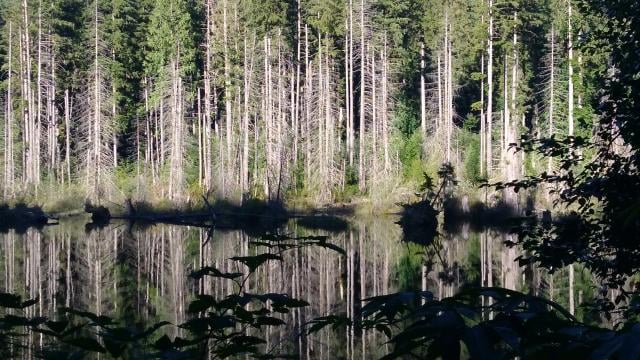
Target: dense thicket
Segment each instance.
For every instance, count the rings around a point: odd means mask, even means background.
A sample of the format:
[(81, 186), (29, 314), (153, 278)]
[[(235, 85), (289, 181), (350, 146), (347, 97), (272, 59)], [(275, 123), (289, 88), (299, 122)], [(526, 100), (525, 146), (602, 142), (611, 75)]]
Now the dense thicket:
[[(207, 192), (234, 199), (250, 197), (280, 199), (290, 195), (321, 201), (339, 200), (363, 193), (378, 199), (391, 199), (420, 182), (423, 172), (434, 173), (441, 162), (452, 162), (462, 180), (475, 184), (482, 179), (507, 180), (556, 170), (554, 159), (518, 154), (509, 146), (525, 135), (536, 137), (588, 134), (594, 122), (591, 104), (594, 80), (603, 72), (605, 48), (585, 53), (582, 48), (584, 35), (598, 26), (599, 18), (586, 16), (576, 0), (431, 1), (399, 0), (300, 1), (180, 0), (12, 0), (3, 2), (0, 17), (2, 104), (1, 146), (2, 195), (6, 199), (72, 186), (93, 200), (112, 200), (123, 195), (146, 199), (167, 198), (179, 203)], [(506, 191), (506, 196), (515, 200), (516, 193)]]

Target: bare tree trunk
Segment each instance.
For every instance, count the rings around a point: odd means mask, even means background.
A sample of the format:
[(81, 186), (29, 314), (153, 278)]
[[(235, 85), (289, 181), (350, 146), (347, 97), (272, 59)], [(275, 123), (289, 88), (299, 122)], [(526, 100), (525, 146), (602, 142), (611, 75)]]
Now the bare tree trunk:
[[(511, 92), (511, 114), (514, 120), (511, 126), (511, 134), (510, 143), (516, 143), (519, 137), (517, 120), (519, 115), (516, 112), (516, 105), (517, 101), (516, 96), (518, 77), (517, 79), (518, 61), (518, 51), (517, 22), (517, 11), (514, 15), (513, 44), (513, 51), (512, 49), (513, 57), (512, 71)], [(515, 180), (520, 177), (518, 171), (520, 167), (518, 163), (518, 154), (514, 149), (512, 152), (513, 155), (511, 161), (513, 162), (513, 166), (511, 170), (511, 180)], [(517, 198), (517, 193), (514, 192), (513, 196)], [(525, 155), (523, 151), (521, 155)]]
[(383, 119), (382, 122), (383, 130), (384, 156), (385, 172), (388, 172), (390, 169), (389, 138), (388, 119), (388, 112), (387, 107), (388, 95), (387, 80), (388, 82), (387, 74), (388, 70), (387, 45), (387, 39), (385, 31), (384, 40), (383, 59), (382, 64), (383, 68), (382, 70), (383, 74), (382, 83), (382, 115)]
[(376, 64), (376, 58), (375, 49), (372, 49), (370, 59), (371, 57), (371, 95), (372, 117), (372, 164), (372, 179), (373, 183), (377, 183), (378, 168), (378, 131), (377, 96), (377, 87)]
[(420, 47), (420, 75), (421, 83), (420, 81), (421, 117), (421, 130), (423, 138), (423, 142), (426, 138), (426, 82), (425, 78), (426, 74), (425, 57), (425, 49), (424, 42), (421, 42)]
[[(568, 136), (574, 136), (574, 84), (573, 79), (574, 73), (573, 64), (574, 58), (573, 54), (572, 13), (572, 5), (571, 1), (568, 1), (568, 64), (569, 68), (568, 91), (568, 123), (569, 121)], [(575, 313), (574, 286), (574, 268), (573, 264), (569, 264), (569, 311), (573, 316)]]
[[(249, 51), (247, 47), (247, 40), (245, 34), (244, 45), (244, 52), (245, 62), (244, 73), (244, 101), (243, 134), (243, 145), (242, 168), (242, 189), (243, 193), (249, 191), (249, 110), (249, 101), (251, 85), (251, 79), (253, 71), (253, 55), (251, 56), (251, 60), (249, 60)], [(254, 37), (254, 45), (252, 46), (252, 50), (255, 48), (255, 35)]]
[(14, 143), (13, 126), (13, 112), (12, 85), (13, 71), (12, 67), (13, 61), (12, 55), (13, 33), (12, 22), (9, 20), (8, 27), (9, 36), (7, 41), (8, 47), (8, 59), (7, 82), (6, 102), (5, 125), (4, 158), (4, 179), (3, 194), (5, 199), (14, 193), (15, 168), (14, 157), (14, 151), (13, 147)]
[(361, 76), (360, 87), (360, 106), (359, 141), (359, 188), (362, 193), (366, 187), (366, 178), (364, 166), (364, 160), (365, 152), (364, 154), (365, 126), (365, 82), (366, 84), (365, 75), (365, 43), (364, 4), (364, 0), (361, 0), (360, 25), (360, 72)]
[(311, 73), (309, 57), (309, 52), (308, 25), (305, 23), (305, 136), (304, 134), (306, 148), (305, 155), (305, 160), (306, 178), (308, 181), (311, 177), (311, 162), (310, 164), (311, 156), (311, 139), (310, 132), (311, 110), (311, 100), (312, 88)]
[(317, 109), (318, 139), (319, 164), (320, 168), (320, 173), (323, 179), (326, 179), (327, 174), (326, 167), (326, 155), (324, 127), (325, 122), (324, 121), (323, 111), (326, 109), (322, 106), (326, 95), (324, 91), (325, 90), (323, 78), (323, 55), (322, 34), (318, 31), (318, 55), (317, 59), (318, 65), (318, 71), (317, 76), (319, 96)]
[(480, 92), (481, 102), (480, 128), (480, 157), (479, 155), (480, 175), (482, 176), (484, 175), (485, 163), (484, 158), (485, 160), (486, 142), (486, 125), (485, 102), (485, 73), (484, 52), (481, 55), (481, 88)]
[(439, 53), (437, 59), (437, 76), (438, 98), (438, 115), (437, 122), (435, 128), (435, 133), (439, 135), (442, 126), (444, 115), (444, 109), (443, 89), (442, 78), (441, 53)]
[(205, 60), (204, 83), (204, 117), (203, 160), (203, 167), (204, 187), (206, 191), (211, 190), (213, 183), (212, 164), (213, 160), (212, 155), (212, 138), (211, 129), (213, 121), (211, 115), (213, 110), (211, 102), (213, 97), (212, 90), (212, 73), (213, 69), (212, 64), (212, 26), (213, 18), (212, 20), (213, 5), (212, 0), (206, 0), (206, 24), (205, 47)]
[(34, 100), (32, 87), (31, 50), (31, 42), (29, 34), (30, 30), (29, 16), (28, 15), (29, 10), (27, 0), (22, 0), (22, 8), (23, 22), (21, 48), (21, 59), (23, 72), (22, 81), (23, 85), (22, 89), (22, 99), (27, 101), (24, 113), (24, 140), (25, 144), (24, 159), (24, 163), (25, 181), (26, 185), (34, 185), (37, 193), (37, 188), (39, 181), (38, 165), (39, 161), (39, 138), (38, 129), (39, 125), (34, 107)]
[[(555, 86), (555, 29), (552, 25), (551, 34), (550, 73), (550, 82), (548, 113), (548, 136), (551, 137), (554, 135), (554, 128)], [(553, 161), (552, 157), (548, 157), (547, 170), (548, 174), (552, 174), (552, 167)]]
[[(518, 64), (518, 53), (517, 20), (517, 11), (514, 15), (512, 54), (512, 63), (511, 94), (510, 98), (507, 91), (508, 83), (508, 71), (506, 57), (505, 58), (505, 90), (504, 94), (505, 100), (505, 131), (504, 148), (503, 152), (505, 156), (505, 180), (510, 181), (516, 180), (519, 176), (520, 163), (518, 154), (516, 150), (510, 148), (510, 143), (517, 143), (518, 133), (518, 127), (516, 109), (517, 70)], [(507, 191), (507, 202), (516, 208), (519, 208), (518, 194), (510, 187)]]
[(91, 112), (92, 118), (92, 122), (89, 140), (91, 145), (90, 155), (87, 158), (87, 162), (86, 166), (87, 170), (88, 190), (92, 197), (99, 197), (99, 177), (102, 176), (102, 153), (101, 149), (102, 141), (101, 137), (103, 132), (102, 125), (102, 116), (101, 112), (102, 106), (101, 79), (99, 58), (98, 4), (97, 0), (93, 3), (95, 8), (94, 17), (94, 58), (93, 100)]
[[(58, 142), (57, 138), (59, 129), (57, 108), (56, 107), (56, 66), (55, 45), (53, 39), (48, 51), (49, 65), (50, 74), (49, 83), (47, 87), (47, 100), (46, 113), (48, 133), (48, 138), (47, 143), (48, 147), (49, 165), (49, 172), (58, 176), (60, 178), (57, 180), (63, 182), (64, 177), (60, 168)], [(51, 39), (51, 30), (49, 29), (48, 38)]]
[[(325, 94), (324, 99), (325, 143), (325, 162), (326, 184), (331, 185), (333, 184), (333, 140), (334, 139), (333, 132), (333, 116), (331, 107), (332, 103), (331, 90), (331, 80), (329, 60), (329, 45), (327, 44), (324, 61), (325, 61), (324, 72), (325, 70), (324, 81)], [(327, 191), (327, 197), (330, 196), (330, 191)]]
[(354, 89), (353, 85), (354, 77), (354, 66), (353, 45), (354, 41), (353, 30), (353, 0), (349, 0), (349, 17), (348, 46), (349, 49), (348, 54), (348, 58), (349, 70), (347, 75), (349, 87), (347, 92), (348, 100), (348, 110), (347, 110), (349, 122), (348, 133), (349, 142), (348, 143), (349, 165), (353, 167), (354, 157), (354, 145), (355, 137), (354, 130), (355, 126), (354, 111)]
[(569, 137), (574, 135), (574, 83), (573, 79), (574, 73), (573, 63), (574, 59), (573, 51), (572, 16), (572, 5), (571, 1), (568, 1), (568, 68), (569, 75), (568, 84), (568, 123), (569, 121), (568, 133)]
[(230, 62), (228, 44), (228, 32), (227, 9), (227, 0), (223, 0), (222, 6), (223, 8), (223, 42), (224, 64), (225, 92), (224, 97), (225, 95), (226, 135), (226, 161), (229, 168), (225, 170), (225, 174), (232, 175), (231, 158), (232, 136), (232, 116), (231, 93)]
[[(510, 111), (508, 91), (509, 82), (508, 75), (508, 57), (505, 53), (504, 58), (503, 87), (503, 135), (501, 141), (502, 156), (503, 162), (506, 160), (509, 134), (510, 128), (509, 126), (510, 122)], [(507, 170), (505, 166), (501, 166), (506, 175)]]
[(68, 182), (71, 183), (71, 158), (70, 135), (70, 127), (71, 107), (70, 98), (68, 89), (65, 89), (64, 109), (65, 115), (65, 144), (66, 170)]
[(571, 315), (575, 315), (575, 299), (574, 292), (575, 294), (574, 285), (575, 280), (574, 271), (574, 265), (570, 263), (569, 268), (569, 311)]
[[(36, 155), (37, 160), (35, 164), (35, 172), (39, 178), (40, 170), (40, 148), (41, 134), (40, 129), (42, 122), (42, 86), (43, 88), (42, 79), (42, 1), (39, 0), (38, 7), (38, 40), (37, 49), (37, 75), (36, 89), (37, 93), (36, 108), (36, 136), (36, 145), (38, 154)], [(37, 182), (36, 184), (36, 195), (37, 193)]]
[(448, 86), (447, 93), (448, 97), (447, 102), (448, 109), (447, 110), (448, 115), (447, 118), (447, 162), (451, 163), (451, 151), (452, 145), (451, 145), (453, 133), (454, 120), (453, 103), (453, 76), (452, 45), (451, 32), (452, 24), (448, 21), (448, 41), (446, 42), (448, 71), (447, 75), (448, 81)]
[(292, 118), (294, 135), (293, 148), (293, 162), (294, 168), (297, 167), (298, 161), (299, 151), (298, 149), (300, 125), (300, 88), (301, 66), (301, 7), (300, 0), (297, 0), (297, 13), (296, 36), (296, 63), (295, 86), (295, 93), (293, 119)]
[(486, 148), (486, 162), (487, 166), (486, 169), (488, 178), (490, 178), (492, 174), (492, 164), (493, 160), (492, 147), (492, 134), (493, 112), (493, 31), (493, 24), (494, 20), (493, 15), (493, 0), (489, 0), (489, 17), (488, 40), (488, 54), (487, 77), (488, 88), (487, 93), (487, 102), (486, 121), (487, 127)]

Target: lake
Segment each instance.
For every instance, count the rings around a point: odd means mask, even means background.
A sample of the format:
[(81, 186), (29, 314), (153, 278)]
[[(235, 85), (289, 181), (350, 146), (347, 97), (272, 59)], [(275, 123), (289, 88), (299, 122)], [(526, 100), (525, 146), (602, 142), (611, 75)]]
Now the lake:
[[(557, 269), (553, 275), (535, 266), (519, 266), (517, 259), (521, 254), (517, 247), (505, 247), (505, 241), (514, 241), (513, 235), (505, 231), (488, 229), (479, 230), (463, 224), (447, 232), (440, 227), (441, 235), (423, 245), (403, 241), (403, 232), (395, 216), (349, 217), (347, 228), (327, 231), (305, 227), (293, 218), (276, 232), (293, 237), (327, 235), (329, 242), (344, 249), (344, 254), (330, 248), (315, 246), (296, 248), (283, 252), (283, 261), (269, 261), (259, 267), (243, 286), (248, 293), (284, 293), (310, 303), (309, 307), (297, 308), (281, 316), (287, 326), (275, 327), (263, 334), (267, 342), (266, 347), (280, 353), (296, 354), (301, 358), (325, 359), (346, 358), (353, 359), (378, 358), (390, 351), (382, 333), (328, 328), (307, 337), (302, 330), (311, 319), (330, 314), (354, 315), (361, 306), (361, 299), (406, 290), (428, 290), (438, 299), (453, 296), (465, 287), (498, 286), (548, 298), (570, 309), (572, 302), (578, 318), (586, 322), (607, 325), (607, 321), (585, 310), (580, 304), (593, 299), (598, 292), (597, 281), (587, 270), (577, 265), (572, 268)], [(189, 319), (187, 308), (198, 292), (221, 298), (238, 290), (237, 285), (230, 279), (206, 277), (196, 280), (188, 275), (204, 266), (212, 266), (226, 273), (247, 272), (247, 268), (231, 257), (256, 255), (270, 251), (259, 243), (261, 236), (250, 231), (210, 231), (205, 228), (166, 225), (140, 226), (117, 222), (98, 229), (89, 229), (82, 220), (77, 219), (41, 229), (29, 229), (23, 235), (11, 231), (0, 235), (1, 263), (0, 287), (5, 291), (37, 299), (36, 305), (27, 309), (27, 315), (56, 318), (58, 308), (63, 306), (112, 317), (131, 327), (139, 327), (165, 320), (178, 325)], [(170, 336), (185, 336), (185, 330), (174, 326), (162, 328)], [(32, 334), (30, 342), (37, 345), (41, 338)]]

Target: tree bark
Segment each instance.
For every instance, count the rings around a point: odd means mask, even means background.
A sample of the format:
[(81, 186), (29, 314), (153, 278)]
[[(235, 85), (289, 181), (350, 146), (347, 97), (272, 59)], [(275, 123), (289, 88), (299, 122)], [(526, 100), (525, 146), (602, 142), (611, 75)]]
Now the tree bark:
[(492, 171), (493, 154), (492, 151), (492, 134), (493, 112), (493, 31), (494, 33), (493, 24), (494, 20), (493, 15), (493, 0), (489, 0), (489, 17), (488, 40), (488, 54), (487, 77), (487, 83), (488, 87), (487, 94), (487, 102), (486, 121), (487, 127), (486, 148), (486, 165), (487, 177), (491, 179)]

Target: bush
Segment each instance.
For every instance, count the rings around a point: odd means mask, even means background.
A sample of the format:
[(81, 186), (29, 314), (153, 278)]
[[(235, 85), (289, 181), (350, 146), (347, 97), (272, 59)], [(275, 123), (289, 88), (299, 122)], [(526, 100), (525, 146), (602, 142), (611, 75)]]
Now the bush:
[(480, 143), (478, 137), (473, 134), (468, 134), (465, 142), (466, 146), (464, 151), (466, 156), (464, 162), (464, 176), (471, 184), (476, 185), (481, 182), (482, 175), (480, 171)]

